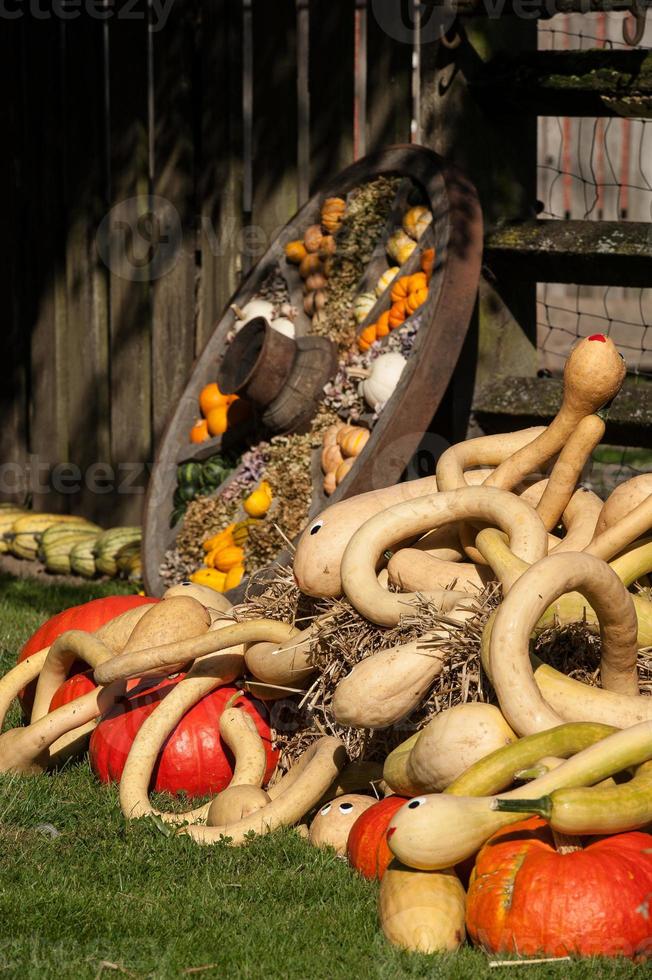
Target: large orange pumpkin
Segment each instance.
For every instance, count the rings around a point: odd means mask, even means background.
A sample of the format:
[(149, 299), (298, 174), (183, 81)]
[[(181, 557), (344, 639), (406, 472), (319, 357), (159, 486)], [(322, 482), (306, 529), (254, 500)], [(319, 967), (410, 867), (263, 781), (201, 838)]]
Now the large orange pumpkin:
[(557, 852), (549, 826), (537, 816), (509, 826), (493, 836), (479, 852), (471, 879), (467, 902), (467, 930), (473, 941), (492, 953), (517, 953), (523, 956), (542, 955), (556, 957), (570, 954), (639, 957), (652, 955), (652, 837), (642, 832), (630, 832), (594, 840), (585, 849)]
[(389, 796), (370, 807), (358, 817), (350, 831), (347, 844), (347, 855), (349, 863), (367, 879), (381, 879), (393, 857), (386, 842), (386, 832), (392, 817), (401, 806), (406, 802), (406, 798), (397, 796)]
[[(219, 734), (219, 719), (228, 702), (239, 691), (227, 685), (206, 695), (186, 713), (165, 742), (154, 769), (151, 790), (175, 793), (183, 792), (192, 798), (221, 792), (228, 784), (232, 776), (234, 761), (231, 753), (224, 744)], [(146, 719), (183, 675), (158, 681), (146, 678), (103, 716), (92, 733), (89, 750), (91, 767), (102, 782), (120, 781), (126, 759), (136, 734)], [(272, 746), (266, 707), (248, 695), (241, 695), (236, 703), (252, 717), (265, 745), (268, 763), (265, 780), (271, 779), (279, 754)]]
[[(93, 632), (110, 620), (138, 605), (156, 603), (158, 599), (136, 595), (117, 595), (97, 599), (63, 610), (42, 624), (27, 641), (20, 652), (17, 661), (19, 663), (35, 653), (51, 645), (59, 635), (71, 629), (77, 629)], [(23, 710), (27, 715), (31, 710), (36, 683), (32, 682), (19, 696)], [(87, 665), (80, 661), (76, 661), (70, 674), (88, 669)]]

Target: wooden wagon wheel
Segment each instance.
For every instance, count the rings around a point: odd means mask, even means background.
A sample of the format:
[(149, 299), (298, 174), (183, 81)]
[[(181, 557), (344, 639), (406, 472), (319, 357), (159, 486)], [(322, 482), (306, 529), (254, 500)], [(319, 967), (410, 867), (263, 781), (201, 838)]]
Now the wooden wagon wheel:
[[(190, 447), (187, 434), (195, 418), (200, 390), (214, 379), (228, 346), (227, 337), (235, 324), (231, 304), (243, 307), (255, 294), (272, 271), (282, 273), (293, 301), (301, 297), (301, 284), (297, 272), (284, 261), (284, 245), (302, 235), (305, 228), (319, 220), (321, 202), (328, 196), (344, 196), (364, 181), (382, 176), (408, 178), (432, 210), (433, 222), (419, 242), (420, 249), (434, 245), (437, 257), (427, 302), (418, 311), (422, 319), (414, 347), (398, 386), (375, 425), (371, 437), (348, 477), (328, 500), (323, 497), (321, 472), (313, 481), (314, 491), (311, 516), (329, 504), (373, 488), (392, 485), (399, 480), (431, 420), (447, 388), (463, 344), (476, 297), (482, 255), (482, 217), (474, 185), (431, 150), (419, 146), (397, 145), (371, 154), (351, 165), (331, 180), (297, 212), (237, 290), (194, 367), (185, 390), (168, 425), (158, 451), (146, 497), (143, 542), (144, 583), (148, 594), (157, 595), (165, 589), (159, 570), (165, 552), (173, 544), (179, 529), (168, 527), (179, 462), (204, 459), (221, 450), (226, 452), (243, 438), (242, 427), (227, 431), (224, 436)], [(380, 242), (358, 287), (360, 293), (371, 287), (384, 267), (384, 244)], [(302, 302), (296, 302), (300, 312), (295, 323), (297, 338), (306, 338), (310, 331), (310, 320), (302, 311)], [(359, 329), (374, 321), (390, 304), (389, 294), (382, 295)], [(401, 275), (408, 275), (419, 266), (419, 248), (401, 268)], [(401, 185), (391, 219), (400, 221), (398, 209), (405, 204), (406, 191)], [(318, 461), (312, 466), (317, 476)]]

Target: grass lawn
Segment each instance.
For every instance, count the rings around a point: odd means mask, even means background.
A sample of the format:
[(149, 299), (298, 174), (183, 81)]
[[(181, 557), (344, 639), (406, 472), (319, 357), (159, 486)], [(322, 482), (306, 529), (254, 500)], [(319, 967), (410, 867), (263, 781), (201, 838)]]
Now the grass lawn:
[[(375, 920), (377, 889), (354, 874), (331, 853), (314, 850), (291, 831), (270, 836), (239, 850), (220, 845), (202, 849), (186, 838), (165, 837), (146, 821), (124, 825), (114, 789), (99, 788), (85, 759), (59, 773), (40, 777), (0, 776), (0, 975), (15, 978), (178, 977), (329, 978), (462, 978), (526, 976), (528, 980), (644, 976), (645, 969), (626, 963), (589, 960), (540, 966), (490, 969), (486, 955), (468, 948), (455, 955), (426, 957), (402, 953), (386, 945)], [(118, 590), (114, 585), (49, 586), (41, 581), (0, 576), (0, 640), (2, 673), (13, 664), (20, 645), (45, 618), (67, 606)]]

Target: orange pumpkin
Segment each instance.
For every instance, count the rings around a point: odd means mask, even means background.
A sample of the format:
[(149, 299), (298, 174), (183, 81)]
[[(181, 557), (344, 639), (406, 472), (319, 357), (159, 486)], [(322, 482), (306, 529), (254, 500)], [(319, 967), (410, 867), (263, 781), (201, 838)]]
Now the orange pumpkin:
[(429, 281), (432, 275), (435, 261), (435, 248), (424, 249), (421, 258), (421, 268)]
[(324, 260), (336, 253), (336, 245), (335, 238), (331, 235), (324, 235), (321, 240), (319, 251), (319, 255), (322, 260)]
[(321, 209), (321, 224), (325, 231), (331, 234), (336, 233), (341, 224), (346, 208), (346, 202), (343, 198), (333, 197), (325, 200)]
[(376, 325), (376, 335), (378, 339), (386, 336), (390, 333), (389, 320), (390, 313), (389, 310), (380, 315)]
[(585, 848), (564, 853), (556, 850), (549, 826), (537, 816), (508, 826), (491, 837), (478, 854), (467, 898), (467, 929), (473, 941), (492, 953), (517, 953), (521, 956), (541, 955), (555, 957), (571, 954), (586, 956), (649, 956), (652, 952), (652, 933), (649, 914), (645, 914), (652, 895), (652, 851), (650, 835), (640, 832), (624, 833), (595, 840)]
[(306, 248), (303, 242), (304, 241), (296, 240), (288, 243), (285, 247), (285, 254), (288, 261), (294, 264), (300, 264), (307, 254)]
[(377, 326), (375, 323), (369, 325), (363, 330), (361, 332), (358, 337), (358, 348), (362, 351), (368, 350), (377, 338)]
[(406, 318), (406, 311), (405, 300), (403, 300), (394, 303), (389, 311), (388, 324), (391, 330), (400, 327)]
[(205, 441), (209, 438), (209, 431), (206, 419), (198, 419), (190, 430), (190, 441), (196, 444)]
[(390, 294), (392, 303), (397, 303), (407, 298), (410, 291), (411, 276), (405, 276), (400, 278), (399, 278), (393, 286)]
[(410, 314), (415, 311), (426, 302), (428, 295), (428, 288), (427, 287), (420, 288), (410, 293), (406, 301), (405, 302), (408, 314)]
[(360, 815), (351, 828), (347, 842), (347, 857), (350, 865), (367, 879), (381, 879), (393, 857), (386, 841), (386, 832), (392, 818), (398, 809), (405, 803), (408, 798), (392, 795), (375, 804)]

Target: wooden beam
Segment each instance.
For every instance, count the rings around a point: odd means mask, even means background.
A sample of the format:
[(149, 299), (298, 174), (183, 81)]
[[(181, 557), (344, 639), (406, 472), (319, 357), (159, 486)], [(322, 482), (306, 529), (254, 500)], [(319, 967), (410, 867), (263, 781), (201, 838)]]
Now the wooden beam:
[[(561, 405), (563, 380), (554, 378), (505, 377), (486, 384), (476, 392), (473, 407), (474, 413), (483, 430), (488, 433), (515, 430), (526, 426), (545, 424), (553, 418)], [(614, 445), (625, 445), (652, 448), (652, 385), (641, 380), (636, 381), (628, 380), (609, 408), (605, 442)]]
[(470, 84), (474, 96), (485, 109), (499, 115), (517, 113), (540, 116), (617, 116), (652, 118), (652, 52), (644, 49), (618, 50), (593, 50), (580, 51), (539, 51), (516, 57), (501, 56), (492, 60)]
[(614, 284), (633, 287), (646, 287), (650, 285), (652, 264), (652, 223), (642, 222), (534, 220), (520, 223), (509, 223), (490, 234), (485, 242), (485, 262), (492, 272), (529, 282), (536, 281), (606, 285)]

